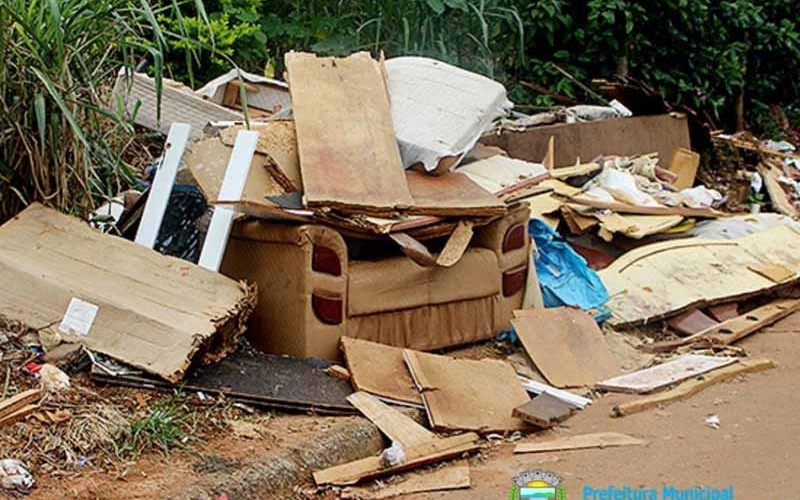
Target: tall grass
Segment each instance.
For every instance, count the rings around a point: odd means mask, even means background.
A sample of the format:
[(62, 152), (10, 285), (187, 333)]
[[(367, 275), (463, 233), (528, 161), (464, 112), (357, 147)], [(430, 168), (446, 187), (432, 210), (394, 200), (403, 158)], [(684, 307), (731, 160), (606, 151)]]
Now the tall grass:
[(135, 131), (123, 115), (121, 104), (108, 102), (108, 89), (121, 66), (131, 71), (144, 56), (150, 60), (160, 87), (163, 62), (162, 54), (167, 38), (181, 36), (162, 31), (157, 19), (177, 11), (175, 5), (159, 9), (150, 5), (147, 0), (1, 0), (0, 5), (0, 222), (6, 219), (31, 202), (40, 201), (67, 212), (84, 213), (102, 199), (117, 192), (132, 179), (133, 172), (122, 156)]

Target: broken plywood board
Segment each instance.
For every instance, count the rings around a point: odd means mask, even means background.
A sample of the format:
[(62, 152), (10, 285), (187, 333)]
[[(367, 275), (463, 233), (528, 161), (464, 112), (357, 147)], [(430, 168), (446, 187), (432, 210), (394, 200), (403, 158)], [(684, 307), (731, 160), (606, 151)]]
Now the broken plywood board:
[(501, 360), (485, 359), (480, 361), (460, 359), (414, 351), (405, 349), (403, 355), (413, 379), (422, 396), (432, 428), (446, 430), (471, 430), (485, 432), (525, 429), (524, 423), (511, 417), (514, 408), (525, 403), (530, 399), (520, 383), (512, 367)]
[(386, 467), (383, 463), (382, 457), (375, 456), (339, 465), (312, 473), (317, 485), (351, 485), (363, 480), (397, 473), (462, 455), (467, 452), (474, 451), (480, 447), (478, 443), (479, 436), (471, 432), (435, 440), (422, 445), (405, 449), (406, 461), (399, 465)]
[(784, 174), (780, 169), (768, 164), (760, 164), (757, 169), (761, 176), (773, 207), (778, 212), (793, 217), (798, 216), (798, 210), (791, 201), (787, 198), (787, 194), (778, 180)]
[(634, 205), (617, 201), (607, 201), (592, 197), (588, 195), (578, 195), (570, 198), (569, 202), (575, 204), (598, 209), (609, 210), (623, 214), (656, 215), (676, 215), (690, 217), (716, 218), (725, 216), (726, 214), (717, 210), (709, 208), (694, 208), (682, 206), (646, 206)]
[(688, 354), (667, 362), (642, 370), (612, 378), (598, 383), (596, 388), (616, 392), (638, 393), (642, 394), (655, 391), (675, 383), (736, 362), (738, 358), (709, 356)]
[(242, 104), (240, 98), (240, 77), (244, 85), (246, 103), (250, 111), (266, 111), (270, 115), (291, 107), (291, 100), (288, 86), (285, 82), (246, 72), (237, 68), (231, 70), (207, 83), (195, 92), (195, 94), (217, 104), (230, 104), (241, 108)]
[(771, 360), (767, 359), (742, 359), (737, 363), (711, 371), (694, 379), (686, 381), (669, 390), (615, 406), (611, 410), (611, 417), (620, 417), (636, 413), (671, 402), (688, 398), (713, 385), (746, 373), (752, 373), (772, 368), (777, 365)]
[(515, 316), (511, 321), (525, 349), (538, 369), (549, 383), (557, 387), (571, 387), (590, 386), (601, 380), (617, 375), (620, 371), (619, 365), (611, 353), (599, 328), (591, 315), (579, 309), (564, 307), (536, 309), (516, 311)]
[(408, 416), (388, 406), (366, 392), (357, 392), (348, 396), (347, 400), (375, 425), (392, 441), (400, 443), (404, 448), (422, 445), (439, 438), (436, 435), (420, 425)]
[(31, 404), (40, 399), (41, 395), (41, 391), (38, 389), (31, 389), (12, 396), (0, 401), (0, 420), (16, 412), (26, 406)]
[(668, 166), (668, 170), (676, 174), (679, 178), (671, 184), (678, 190), (689, 189), (694, 186), (695, 178), (700, 162), (700, 155), (690, 149), (684, 148), (676, 148)]
[[(265, 167), (286, 192), (292, 192), (302, 190), (302, 184), (294, 122), (290, 120), (272, 120), (268, 122), (251, 125), (250, 129), (259, 132), (259, 137), (256, 149), (258, 162), (264, 164)], [(233, 146), (238, 132), (247, 128), (243, 125), (237, 125), (220, 131), (220, 139), (227, 146)], [(266, 156), (266, 162), (261, 156)]]
[(463, 459), (430, 471), (410, 474), (401, 482), (395, 482), (388, 484), (380, 483), (375, 487), (350, 487), (343, 489), (341, 499), (379, 500), (417, 493), (463, 489), (470, 488), (471, 484), (470, 473), (468, 462)]
[(679, 333), (685, 336), (692, 335), (717, 325), (718, 322), (705, 314), (700, 309), (692, 309), (667, 320), (669, 327)]
[[(604, 214), (596, 212), (593, 215), (601, 222), (601, 231), (605, 231), (608, 233), (617, 233), (635, 239), (641, 239), (647, 236), (660, 233), (678, 225), (685, 219), (680, 215), (646, 215), (626, 214), (624, 215), (616, 213)], [(607, 238), (601, 234), (601, 237), (607, 241), (611, 240), (610, 234)]]
[(508, 100), (503, 85), (484, 76), (432, 59), (420, 57), (398, 57), (387, 60), (385, 65), (391, 102), (391, 114), (404, 166), (422, 165), (426, 171), (445, 172), (455, 166), (470, 151), (493, 120), (501, 116), (513, 106)]
[(793, 282), (798, 278), (779, 285), (751, 270), (747, 266), (766, 264), (779, 264), (796, 272), (800, 270), (800, 233), (786, 227), (778, 227), (733, 240), (714, 240), (692, 238), (655, 243), (627, 252), (608, 267), (598, 272), (611, 297), (606, 306), (612, 313), (609, 323), (615, 326), (635, 325), (664, 318), (693, 307), (705, 307), (720, 302), (750, 297)]
[(360, 391), (364, 391), (380, 397), (387, 401), (416, 405), (422, 405), (422, 399), (414, 384), (403, 358), (403, 349), (373, 342), (342, 336), (340, 342), (342, 351), (355, 388)]
[(12, 288), (0, 288), (0, 314), (36, 328), (60, 322), (71, 300), (76, 297), (98, 307), (97, 312), (86, 336), (64, 335), (65, 340), (78, 341), (91, 350), (105, 354), (172, 381), (180, 380), (191, 362), (197, 355), (209, 362), (220, 359), (233, 349), (254, 303), (253, 291), (250, 287), (177, 258), (165, 256), (124, 239), (99, 233), (80, 220), (34, 204), (0, 228), (0, 282), (17, 284)]
[(405, 255), (417, 264), (423, 267), (429, 267), (436, 265), (436, 258), (430, 252), (426, 246), (408, 234), (403, 232), (398, 232), (389, 234), (389, 238), (397, 244)]
[(405, 212), (410, 214), (442, 216), (496, 216), (506, 214), (506, 205), (502, 200), (476, 183), (468, 176), (458, 172), (448, 173), (440, 176), (436, 176), (410, 170), (406, 175), (409, 190), (413, 199), (413, 205)]
[(449, 238), (443, 249), (437, 257), (436, 264), (443, 267), (450, 267), (458, 262), (465, 252), (473, 236), (473, 222), (461, 219)]
[(549, 428), (554, 426), (571, 416), (575, 410), (574, 406), (563, 401), (547, 392), (544, 392), (525, 404), (518, 407), (513, 410), (512, 416), (542, 428)]
[(519, 443), (514, 449), (514, 453), (531, 453), (548, 452), (594, 448), (602, 448), (643, 445), (647, 443), (646, 441), (624, 434), (613, 432), (601, 432), (597, 433), (569, 436), (548, 441), (530, 442)]
[(542, 164), (528, 162), (503, 156), (494, 156), (487, 159), (478, 161), (459, 167), (455, 172), (465, 174), (477, 184), (492, 193), (499, 196), (516, 191), (546, 179), (549, 175), (546, 168)]
[(521, 376), (518, 376), (525, 390), (536, 395), (547, 393), (579, 409), (583, 409), (588, 405), (592, 403), (592, 400), (548, 385), (544, 383)]
[(737, 317), (729, 319), (684, 339), (680, 344), (685, 345), (702, 340), (706, 340), (718, 344), (729, 345), (791, 314), (800, 309), (800, 300), (790, 299), (780, 299), (750, 311)]
[(388, 215), (398, 209), (404, 209), (413, 205), (393, 128), (391, 110), (382, 65), (365, 52), (356, 53), (344, 58), (318, 57), (314, 54), (291, 52), (285, 55), (285, 59), (291, 93), (305, 201), (308, 207), (327, 207), (376, 215)]

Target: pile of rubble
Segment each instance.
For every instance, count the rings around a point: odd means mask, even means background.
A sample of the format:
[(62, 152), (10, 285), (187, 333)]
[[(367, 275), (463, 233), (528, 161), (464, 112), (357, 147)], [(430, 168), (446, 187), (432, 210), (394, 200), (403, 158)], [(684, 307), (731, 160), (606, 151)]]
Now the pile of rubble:
[[(0, 277), (15, 286), (0, 288), (0, 315), (35, 328), (38, 343), (25, 363), (65, 376), (89, 366), (93, 382), (167, 391), (179, 385), (188, 391), (225, 397), (254, 407), (330, 415), (363, 414), (389, 438), (384, 453), (313, 473), (318, 487), (343, 486), (470, 454), (490, 435), (521, 436), (558, 425), (607, 391), (648, 395), (615, 407), (616, 418), (689, 396), (724, 379), (774, 366), (769, 359), (752, 359), (731, 344), (800, 309), (800, 300), (771, 298), (800, 281), (800, 234), (792, 218), (767, 214), (736, 216), (723, 210), (733, 194), (697, 184), (701, 155), (691, 149), (686, 117), (678, 113), (634, 117), (618, 100), (605, 107), (579, 106), (533, 118), (513, 113), (502, 84), (441, 62), (412, 56), (377, 61), (365, 52), (341, 58), (289, 52), (285, 58), (288, 83), (232, 70), (196, 92), (168, 81), (158, 103), (152, 78), (121, 73), (114, 90), (139, 124), (167, 134), (164, 150), (143, 193), (127, 193), (94, 213), (93, 225), (35, 204), (0, 228)], [(758, 164), (741, 176), (755, 198), (765, 187), (774, 208), (785, 215), (796, 217), (800, 161), (792, 146), (718, 134), (713, 139), (753, 153)], [(620, 329), (666, 320), (673, 337), (641, 346), (658, 357), (658, 364), (624, 374), (599, 324)], [(505, 359), (466, 359), (433, 351), (500, 337), (519, 343), (532, 367), (523, 374)], [(516, 443), (516, 453), (643, 444), (642, 440), (623, 434), (602, 432), (547, 441), (528, 439)], [(21, 425), (37, 411), (42, 392), (32, 389), (0, 400), (0, 425)], [(458, 461), (419, 483), (456, 488), (469, 487), (469, 465)], [(21, 463), (0, 461), (0, 472), (17, 477), (10, 486), (25, 491), (33, 484)], [(407, 415), (401, 407), (424, 409), (423, 425)], [(368, 495), (350, 488), (342, 495)]]

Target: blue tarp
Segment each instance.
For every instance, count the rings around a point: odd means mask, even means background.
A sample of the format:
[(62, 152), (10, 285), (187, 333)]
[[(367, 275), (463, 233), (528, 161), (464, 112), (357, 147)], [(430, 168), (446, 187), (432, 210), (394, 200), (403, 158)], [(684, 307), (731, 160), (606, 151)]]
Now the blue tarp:
[(561, 238), (559, 234), (540, 220), (532, 219), (529, 225), (529, 232), (538, 249), (535, 264), (539, 282), (542, 292), (545, 307), (576, 306), (585, 310), (600, 309), (600, 314), (595, 314), (595, 319), (599, 322), (606, 319), (611, 315), (602, 308), (609, 298), (607, 290), (595, 271), (589, 268), (585, 259), (575, 252), (566, 241)]

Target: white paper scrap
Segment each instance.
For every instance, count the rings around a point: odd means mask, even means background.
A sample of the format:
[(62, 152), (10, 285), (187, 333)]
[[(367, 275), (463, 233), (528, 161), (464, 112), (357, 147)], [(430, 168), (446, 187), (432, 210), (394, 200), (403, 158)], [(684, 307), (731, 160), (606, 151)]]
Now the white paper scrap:
[(83, 336), (88, 335), (98, 312), (98, 306), (80, 299), (73, 297), (70, 302), (66, 312), (59, 326), (59, 331), (64, 334)]

